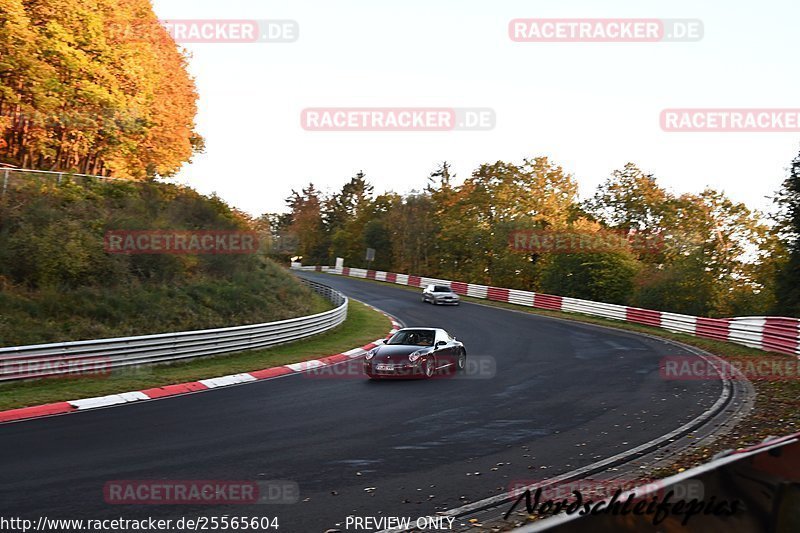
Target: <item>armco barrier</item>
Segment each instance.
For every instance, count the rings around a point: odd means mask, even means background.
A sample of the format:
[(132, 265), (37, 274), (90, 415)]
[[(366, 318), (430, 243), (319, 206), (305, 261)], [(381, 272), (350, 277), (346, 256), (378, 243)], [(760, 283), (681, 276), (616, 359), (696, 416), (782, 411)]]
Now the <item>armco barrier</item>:
[(316, 292), (332, 302), (335, 309), (312, 315), (274, 322), (233, 327), (140, 336), (0, 348), (0, 382), (45, 376), (93, 373), (119, 367), (158, 363), (210, 355), (215, 355), (267, 347), (298, 340), (327, 331), (341, 324), (347, 318), (348, 300), (343, 294), (322, 284), (307, 280), (302, 280)]
[(800, 356), (800, 320), (795, 318), (773, 317), (743, 317), (720, 319), (705, 318), (571, 298), (512, 289), (493, 287), (412, 275), (345, 267), (339, 270), (333, 267), (321, 266), (303, 266), (293, 265), (295, 269), (325, 272), (359, 278), (380, 280), (402, 285), (421, 287), (430, 284), (448, 284), (456, 293), (476, 298), (503, 302), (543, 309), (577, 313), (657, 327), (671, 331), (712, 339), (726, 341), (768, 351)]
[(84, 182), (91, 181), (116, 181), (130, 183), (142, 183), (139, 182), (106, 176), (90, 175), (59, 171), (48, 171), (28, 169), (12, 168), (0, 168), (0, 198), (5, 197), (7, 191), (12, 184), (13, 180), (20, 179), (27, 182), (33, 179), (52, 181), (59, 184), (65, 179), (73, 180), (78, 179)]

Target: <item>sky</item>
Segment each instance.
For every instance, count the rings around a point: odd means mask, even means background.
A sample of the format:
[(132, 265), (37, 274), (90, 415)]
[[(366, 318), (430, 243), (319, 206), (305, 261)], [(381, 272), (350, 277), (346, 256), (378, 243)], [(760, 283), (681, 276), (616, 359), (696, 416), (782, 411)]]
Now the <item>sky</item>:
[[(175, 179), (205, 193), (215, 192), (234, 206), (252, 214), (285, 211), (285, 197), (310, 182), (330, 193), (362, 169), (377, 191), (407, 192), (424, 187), (428, 174), (446, 159), (461, 181), (482, 163), (547, 156), (575, 177), (584, 199), (615, 170), (632, 161), (674, 193), (697, 192), (711, 186), (756, 209), (766, 209), (800, 148), (800, 133), (744, 132), (663, 132), (659, 122), (661, 110), (679, 108), (799, 108), (800, 71), (796, 67), (800, 5), (791, 0), (665, 1), (527, 0), (429, 0), (425, 1), (331, 0), (152, 0), (157, 15), (163, 19), (232, 19), (293, 20), (299, 25), (299, 39), (284, 43), (196, 43), (183, 45), (191, 55), (190, 68), (199, 92), (198, 130), (206, 139), (206, 151), (183, 168)], [(704, 38), (694, 42), (599, 43), (579, 42), (514, 42), (509, 38), (508, 23), (517, 18), (623, 18), (700, 19)], [(412, 107), (491, 108), (497, 117), (494, 129), (477, 131), (304, 131), (299, 120), (303, 109), (312, 107)]]

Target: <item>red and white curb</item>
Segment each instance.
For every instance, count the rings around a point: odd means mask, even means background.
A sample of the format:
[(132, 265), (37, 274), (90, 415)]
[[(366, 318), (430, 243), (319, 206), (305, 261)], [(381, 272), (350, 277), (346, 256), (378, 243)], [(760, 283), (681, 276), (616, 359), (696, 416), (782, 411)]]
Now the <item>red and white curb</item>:
[[(366, 345), (335, 355), (244, 373), (235, 374), (137, 391), (114, 394), (98, 397), (59, 402), (36, 406), (0, 411), (0, 423), (5, 423), (108, 407), (141, 401), (152, 400), (209, 390), (218, 388), (269, 379), (301, 373), (317, 368), (336, 364), (363, 356), (371, 349), (383, 343), (385, 339), (379, 339)], [(387, 338), (403, 327), (397, 320), (379, 309), (369, 306), (391, 319), (392, 327)]]

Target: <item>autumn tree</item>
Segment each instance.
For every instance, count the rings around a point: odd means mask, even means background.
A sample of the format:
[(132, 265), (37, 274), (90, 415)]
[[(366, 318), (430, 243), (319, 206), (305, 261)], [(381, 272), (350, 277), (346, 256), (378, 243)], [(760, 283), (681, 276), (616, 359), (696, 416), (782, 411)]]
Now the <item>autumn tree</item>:
[(391, 270), (393, 262), (392, 249), (392, 241), (394, 234), (389, 215), (399, 200), (399, 195), (391, 193), (378, 195), (371, 204), (369, 219), (366, 223), (363, 230), (363, 239), (365, 246), (375, 250), (375, 259), (366, 266), (378, 270)]
[[(320, 194), (312, 183), (298, 192), (292, 189), (292, 194), (286, 200), (287, 205), (291, 210), (288, 217), (278, 221), (279, 228), (285, 229), (279, 237), (285, 241), (289, 241), (293, 247), (295, 255), (299, 256), (306, 264), (321, 264), (326, 262), (328, 242), (322, 216), (321, 207), (322, 200)], [(284, 243), (284, 247), (288, 249), (289, 245)]]
[(344, 185), (340, 191), (330, 196), (324, 201), (323, 210), (324, 223), (331, 238), (330, 257), (343, 257), (346, 263), (352, 265), (363, 265), (364, 261), (366, 245), (364, 239), (364, 230), (372, 214), (372, 198), (373, 186), (368, 182), (364, 173), (360, 171)]
[(600, 253), (567, 253), (555, 254), (547, 261), (542, 273), (541, 290), (546, 293), (616, 304), (627, 304), (633, 291), (635, 278), (641, 266), (627, 249)]
[(613, 171), (610, 177), (600, 185), (592, 198), (587, 202), (588, 210), (609, 227), (625, 229), (646, 230), (656, 232), (664, 229), (668, 217), (669, 203), (674, 197), (659, 185), (654, 175), (645, 173), (633, 163), (629, 162), (622, 169)]
[(508, 246), (508, 234), (515, 229), (562, 228), (567, 226), (570, 214), (577, 199), (577, 184), (560, 166), (553, 164), (545, 157), (536, 157), (517, 164), (500, 161), (482, 165), (461, 185), (452, 192), (452, 199), (441, 216), (441, 240), (442, 274), (448, 276), (460, 275), (471, 281), (479, 283), (506, 283), (513, 287), (524, 287), (534, 276), (531, 257), (510, 250)]
[(394, 268), (399, 272), (437, 274), (437, 257), (434, 251), (437, 240), (437, 235), (435, 221), (435, 206), (429, 195), (418, 191), (414, 191), (404, 197), (395, 199), (393, 206), (387, 217), (392, 233), (392, 252)]
[(156, 18), (149, 0), (0, 0), (0, 160), (27, 168), (111, 175), (124, 178), (137, 179), (174, 174), (193, 154), (203, 150), (203, 140), (195, 131), (196, 93), (194, 82), (187, 73), (187, 58)]
[[(783, 241), (800, 234), (799, 214), (800, 210), (800, 163), (796, 160), (782, 196), (784, 236), (765, 223), (763, 215), (713, 189), (677, 195), (664, 189), (653, 175), (644, 172), (632, 162), (613, 172), (588, 201), (579, 202), (574, 178), (544, 156), (515, 162), (500, 161), (480, 165), (463, 183), (457, 183), (448, 162), (441, 163), (429, 175), (425, 189), (402, 195), (390, 192), (373, 197), (373, 189), (362, 172), (351, 178), (338, 192), (325, 196), (304, 189), (292, 204), (289, 217), (293, 222), (310, 205), (311, 223), (302, 232), (302, 239), (327, 252), (328, 265), (338, 255), (349, 265), (528, 290), (696, 315), (723, 316), (765, 314), (774, 302)], [(575, 234), (609, 232), (632, 240), (610, 250), (581, 249), (568, 251), (516, 250), (509, 246), (509, 236), (516, 230), (540, 230)], [(368, 266), (363, 256), (366, 246), (377, 250), (375, 263)], [(790, 287), (794, 276), (788, 267), (781, 270), (784, 287)], [(324, 254), (305, 250), (304, 254), (314, 258)], [(309, 195), (317, 199), (307, 205)]]
[[(730, 316), (736, 310), (744, 310), (741, 302), (748, 299), (755, 303), (748, 295), (765, 289), (758, 278), (754, 277), (753, 263), (758, 259), (758, 253), (770, 229), (764, 224), (760, 213), (752, 211), (742, 203), (732, 201), (721, 192), (707, 188), (700, 194), (683, 194), (672, 201), (674, 211), (671, 225), (665, 229), (665, 248), (663, 262), (649, 272), (649, 276), (641, 285), (635, 302), (640, 306), (696, 315)], [(767, 311), (765, 299), (757, 308), (748, 310), (752, 314)]]

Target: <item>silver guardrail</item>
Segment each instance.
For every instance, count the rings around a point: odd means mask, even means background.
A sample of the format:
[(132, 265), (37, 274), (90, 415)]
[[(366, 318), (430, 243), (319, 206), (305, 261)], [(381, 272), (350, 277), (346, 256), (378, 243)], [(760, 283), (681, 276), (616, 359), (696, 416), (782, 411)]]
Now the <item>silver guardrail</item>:
[(40, 177), (53, 179), (56, 183), (60, 184), (65, 177), (69, 179), (80, 178), (84, 180), (117, 181), (117, 182), (138, 183), (140, 182), (107, 176), (91, 175), (60, 171), (49, 171), (29, 169), (0, 167), (0, 197), (5, 195), (12, 178), (17, 177), (22, 177), (28, 179), (32, 177)]
[(347, 316), (348, 300), (345, 295), (325, 285), (310, 280), (300, 279), (310, 288), (330, 301), (336, 307), (322, 313), (274, 322), (223, 328), (148, 335), (0, 348), (0, 382), (59, 375), (101, 373), (120, 367), (169, 362), (184, 359), (229, 353), (268, 347), (299, 340), (328, 331), (343, 323)]

